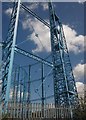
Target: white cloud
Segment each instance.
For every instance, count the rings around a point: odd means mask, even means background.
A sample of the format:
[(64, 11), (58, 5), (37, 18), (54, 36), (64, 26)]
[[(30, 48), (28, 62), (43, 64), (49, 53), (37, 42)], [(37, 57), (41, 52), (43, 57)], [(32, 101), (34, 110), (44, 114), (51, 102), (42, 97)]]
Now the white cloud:
[(76, 85), (79, 97), (83, 97), (84, 95), (84, 84), (81, 82), (76, 82)]
[[(32, 30), (32, 26), (36, 32), (39, 36), (40, 39), (45, 47), (46, 51), (48, 52), (52, 49), (49, 47), (51, 47), (50, 43), (49, 30), (46, 26), (45, 28), (44, 25), (42, 23), (35, 19), (28, 19), (30, 18), (26, 19), (27, 20), (23, 21), (23, 27), (24, 29), (28, 29), (28, 27), (31, 31)], [(73, 29), (71, 28), (67, 25), (63, 25), (65, 35), (69, 51), (74, 52), (76, 54), (77, 54), (84, 51), (84, 36), (82, 35), (77, 35), (77, 32)], [(37, 45), (36, 49), (32, 50), (36, 52), (41, 52), (43, 50), (41, 45), (40, 44), (40, 43), (36, 37), (35, 38), (34, 32), (34, 30), (30, 36), (32, 40)]]
[(84, 82), (84, 68), (86, 65), (86, 64), (77, 64), (79, 65), (75, 66), (74, 70), (73, 70), (76, 81), (80, 81)]
[(43, 10), (48, 10), (48, 3), (41, 3), (41, 5), (43, 8)]
[(67, 25), (63, 25), (65, 35), (68, 47), (69, 51), (74, 52), (76, 54), (77, 54), (84, 51), (84, 36), (82, 35), (77, 35), (77, 32), (73, 29), (71, 28)]
[(8, 8), (5, 12), (5, 14), (9, 15), (9, 17), (12, 13), (12, 8)]
[[(49, 40), (50, 37), (49, 32), (49, 28), (45, 27), (42, 23), (35, 19), (27, 19), (29, 20), (25, 20), (23, 23), (23, 28), (25, 29), (29, 28), (32, 32), (32, 34), (30, 35), (28, 35), (28, 40), (30, 37), (30, 40), (34, 41), (34, 43), (36, 44), (36, 48), (31, 52), (40, 52), (44, 51), (44, 47), (46, 51), (49, 52), (50, 52), (51, 47), (50, 42), (50, 38)], [(38, 37), (35, 36), (35, 34), (38, 34)], [(43, 44), (43, 46), (41, 45)], [(42, 44), (41, 43), (42, 41)]]
[[(39, 2), (34, 2), (30, 3), (29, 1), (29, 5), (27, 2), (28, 5), (26, 6), (30, 8), (28, 9), (34, 10), (38, 8), (40, 4), (43, 8), (43, 10), (47, 10), (48, 8), (48, 3), (45, 3), (41, 2), (43, 3)], [(7, 14), (11, 14), (12, 12), (12, 8), (8, 8), (6, 11)]]
[(39, 2), (34, 2), (30, 3), (29, 1), (29, 4), (27, 3), (28, 4), (27, 7), (32, 10), (37, 9), (39, 4)]
[[(84, 51), (84, 36), (82, 35), (77, 35), (77, 32), (73, 29), (67, 25), (63, 25), (65, 35), (69, 51), (71, 52), (75, 52), (73, 53), (77, 54)], [(39, 34), (39, 37), (43, 44), (44, 47), (45, 45), (45, 50), (48, 52), (50, 52), (51, 48), (50, 49), (51, 44), (50, 46), (49, 31), (50, 30), (46, 28), (46, 26), (45, 28), (43, 24), (35, 19), (29, 19), (27, 16), (26, 20), (23, 21), (23, 27), (24, 29), (28, 29), (28, 27), (31, 31), (32, 27), (33, 27), (37, 34)], [(35, 47), (37, 48), (32, 51), (36, 52), (42, 52), (44, 50), (41, 44), (37, 38), (35, 37), (34, 32), (33, 30), (33, 32), (30, 36), (31, 38), (37, 46)], [(38, 7), (39, 3), (33, 3), (29, 5), (29, 8), (32, 9), (36, 9)], [(39, 5), (43, 6), (44, 11), (45, 10), (49, 8), (48, 7), (47, 3), (42, 3)], [(12, 12), (12, 8), (8, 8), (5, 12), (6, 14), (10, 15)]]
[(83, 4), (85, 1), (86, 0), (79, 0), (78, 3)]

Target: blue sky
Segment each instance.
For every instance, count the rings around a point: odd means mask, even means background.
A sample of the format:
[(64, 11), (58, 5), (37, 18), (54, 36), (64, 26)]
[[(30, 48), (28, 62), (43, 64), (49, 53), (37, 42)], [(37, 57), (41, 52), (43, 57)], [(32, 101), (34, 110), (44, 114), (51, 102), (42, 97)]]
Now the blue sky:
[[(68, 47), (70, 56), (71, 62), (73, 69), (75, 78), (77, 83), (78, 90), (81, 94), (83, 90), (84, 76), (84, 55), (83, 57), (84, 51), (84, 5), (83, 3), (63, 2), (59, 3), (55, 2), (56, 3), (53, 3), (56, 13), (59, 17), (63, 24), (64, 31)], [(51, 50), (49, 32), (49, 28), (48, 28), (41, 23), (32, 16), (23, 10), (21, 8), (20, 12), (18, 29), (17, 42), (18, 47), (22, 48), (25, 50), (32, 52), (37, 55), (43, 58), (45, 58), (51, 54)], [(3, 40), (6, 40), (10, 18), (10, 16), (12, 9), (12, 3), (6, 3), (4, 1), (3, 5), (2, 14), (3, 21), (2, 24), (2, 36)], [(49, 22), (49, 16), (48, 18), (49, 13), (48, 12), (48, 8), (47, 3), (31, 3), (27, 2), (29, 3), (23, 3), (36, 13), (43, 19)], [(14, 64), (15, 63), (16, 63), (22, 66), (26, 66), (29, 64), (32, 64), (36, 62), (36, 61), (33, 60), (18, 54), (15, 54)], [(34, 65), (33, 68), (31, 78), (33, 80), (40, 77), (41, 75), (40, 68), (40, 64), (37, 64), (36, 67)], [(47, 92), (46, 94), (49, 95), (49, 94), (53, 94), (53, 89), (51, 91), (51, 88), (53, 88), (53, 84), (52, 76), (49, 77), (45, 81)], [(41, 83), (40, 84), (41, 81), (37, 83), (33, 83), (32, 88), (33, 89), (34, 86), (35, 90), (32, 90), (32, 94), (34, 94), (35, 97), (39, 98), (39, 95), (36, 95), (35, 91)], [(51, 70), (49, 67), (45, 66), (45, 76)], [(51, 61), (51, 57), (50, 56), (47, 60)], [(39, 87), (39, 94), (41, 94), (41, 90)], [(38, 33), (38, 37), (34, 36)], [(29, 70), (25, 67), (26, 71)], [(51, 82), (49, 81), (51, 78)], [(51, 93), (49, 92), (50, 90), (51, 92)], [(34, 99), (34, 97), (31, 98)], [(38, 70), (36, 69), (39, 68)]]

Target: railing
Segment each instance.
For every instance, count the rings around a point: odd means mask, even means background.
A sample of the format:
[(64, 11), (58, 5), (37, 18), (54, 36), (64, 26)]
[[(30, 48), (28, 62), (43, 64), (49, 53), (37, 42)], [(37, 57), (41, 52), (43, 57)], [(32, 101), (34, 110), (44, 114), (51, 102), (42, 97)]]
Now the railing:
[(71, 120), (71, 111), (73, 110), (68, 107), (57, 107), (56, 109), (54, 104), (47, 104), (43, 106), (41, 105), (43, 104), (37, 103), (33, 104), (17, 103), (9, 103), (8, 106), (8, 115), (7, 113), (8, 118), (21, 118), (25, 120), (25, 119), (30, 120), (32, 120), (33, 117), (33, 120), (36, 120), (37, 117), (37, 120), (39, 120), (39, 118), (43, 119), (42, 118), (59, 120), (62, 119), (62, 120), (64, 119), (68, 120), (67, 119)]

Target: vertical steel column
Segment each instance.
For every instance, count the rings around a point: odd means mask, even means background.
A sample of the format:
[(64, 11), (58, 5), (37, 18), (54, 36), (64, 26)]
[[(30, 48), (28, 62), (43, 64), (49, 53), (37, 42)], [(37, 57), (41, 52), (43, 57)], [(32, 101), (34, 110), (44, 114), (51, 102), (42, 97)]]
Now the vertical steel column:
[(25, 102), (25, 75), (23, 70), (22, 73), (23, 71), (22, 75), (23, 73), (23, 79), (22, 77), (23, 81), (22, 85), (23, 89), (23, 101), (21, 102)]
[(19, 102), (19, 95), (18, 97), (19, 89), (19, 85), (20, 73), (20, 66), (18, 66), (17, 71), (17, 78), (16, 83), (17, 81), (16, 88), (17, 86), (16, 91), (16, 102)]
[(23, 118), (25, 118), (25, 110), (26, 98), (26, 86), (25, 75), (25, 71), (23, 69), (22, 73), (23, 71), (22, 75), (23, 73), (23, 102), (22, 100), (23, 108), (23, 112), (22, 110), (23, 114)]
[(14, 72), (15, 72), (14, 75), (13, 84), (12, 82), (13, 85), (13, 87), (12, 94), (13, 92), (12, 96), (12, 100), (14, 104), (16, 100), (15, 92), (16, 90), (16, 86), (15, 88), (16, 84), (17, 70), (17, 67)]
[(22, 101), (22, 94), (21, 96), (22, 92), (22, 80), (20, 80), (20, 104)]
[(42, 72), (41, 70), (42, 74), (42, 79), (41, 77), (42, 81), (42, 117), (44, 117), (44, 65), (45, 64), (41, 63), (41, 68)]
[(16, 112), (15, 108), (16, 98), (15, 93), (16, 89), (15, 85), (16, 87), (16, 83), (17, 71), (17, 67), (14, 72), (15, 72), (14, 75), (13, 84), (12, 82), (13, 86), (12, 92), (13, 90), (12, 99), (12, 105), (13, 103), (12, 107), (14, 107), (13, 112), (12, 110), (12, 115), (14, 118), (15, 114), (15, 110)]
[(29, 76), (28, 81), (28, 96), (27, 101), (30, 105), (30, 85), (31, 73), (31, 65), (29, 65), (29, 69), (28, 76)]
[[(75, 82), (73, 75), (72, 69), (70, 61), (68, 52), (63, 30), (62, 25), (59, 19), (56, 15), (52, 5), (50, 1), (49, 5), (49, 9), (50, 23), (51, 42), (52, 52), (52, 59), (54, 67), (53, 73), (54, 79), (54, 91), (55, 101), (55, 105), (65, 106), (69, 106), (71, 109), (71, 105), (72, 106), (76, 105), (78, 101), (76, 100), (78, 99), (76, 87)], [(71, 118), (72, 116), (72, 111), (71, 113)]]
[[(62, 104), (66, 105), (64, 104), (68, 105), (69, 103), (68, 99), (67, 101), (68, 94), (65, 92), (69, 91), (67, 90), (68, 86), (67, 87), (66, 80), (67, 82), (66, 77), (64, 67), (62, 56), (63, 53), (61, 52), (63, 52), (61, 48), (59, 38), (59, 34), (60, 34), (57, 27), (58, 26), (58, 22), (56, 21), (58, 21), (58, 17), (56, 17), (55, 12), (51, 3), (50, 1), (49, 5), (50, 21), (50, 25), (51, 39), (52, 55), (53, 62), (54, 66), (54, 73), (53, 71), (54, 79), (54, 89), (55, 101), (55, 105), (62, 105)], [(63, 92), (64, 90), (64, 94)]]
[(11, 51), (10, 61), (8, 74), (7, 85), (6, 91), (6, 95), (5, 99), (6, 107), (8, 106), (9, 96), (10, 92), (11, 80), (12, 76), (11, 78), (13, 65), (14, 53), (16, 41), (17, 32), (18, 22), (19, 14), (20, 8), (20, 4), (21, 0), (18, 0), (18, 4), (17, 13), (16, 17), (15, 28), (13, 32), (14, 32), (13, 41)]

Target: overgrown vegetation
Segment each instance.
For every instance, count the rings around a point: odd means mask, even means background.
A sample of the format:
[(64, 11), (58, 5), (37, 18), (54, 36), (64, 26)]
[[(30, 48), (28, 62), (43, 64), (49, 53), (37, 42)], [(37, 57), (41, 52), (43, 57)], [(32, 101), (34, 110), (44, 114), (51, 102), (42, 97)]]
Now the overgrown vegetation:
[(86, 100), (85, 99), (81, 97), (80, 100), (80, 106), (77, 107), (74, 111), (74, 120), (86, 120)]

